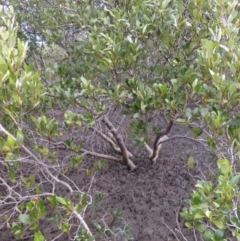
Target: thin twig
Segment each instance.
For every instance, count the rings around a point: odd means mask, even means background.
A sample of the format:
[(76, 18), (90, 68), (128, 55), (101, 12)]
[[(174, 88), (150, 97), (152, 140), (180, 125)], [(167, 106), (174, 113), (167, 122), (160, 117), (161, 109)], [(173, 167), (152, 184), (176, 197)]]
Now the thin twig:
[(181, 241), (180, 240), (172, 229), (163, 221), (162, 222), (167, 228), (175, 237), (177, 241)]

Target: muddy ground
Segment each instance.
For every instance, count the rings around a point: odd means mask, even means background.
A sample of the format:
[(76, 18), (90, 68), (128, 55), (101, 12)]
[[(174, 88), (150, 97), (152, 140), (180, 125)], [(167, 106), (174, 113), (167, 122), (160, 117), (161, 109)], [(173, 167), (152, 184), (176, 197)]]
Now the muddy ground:
[[(185, 138), (181, 139), (177, 138), (164, 143), (156, 165), (150, 166), (147, 154), (143, 148), (137, 147), (131, 142), (127, 142), (128, 149), (133, 151), (135, 157), (134, 162), (138, 167), (136, 171), (130, 172), (125, 167), (110, 161), (107, 165), (95, 174), (91, 189), (93, 194), (99, 193), (103, 193), (103, 199), (90, 208), (88, 213), (86, 213), (86, 218), (92, 230), (96, 230), (94, 225), (89, 221), (93, 218), (97, 220), (99, 224), (103, 225), (103, 222), (117, 234), (115, 240), (120, 241), (134, 240), (137, 241), (163, 241), (184, 240), (178, 231), (180, 228), (186, 239), (190, 241), (194, 240), (192, 232), (184, 226), (184, 221), (179, 214), (182, 208), (187, 206), (187, 201), (198, 177), (201, 176), (201, 172), (207, 174), (214, 165), (214, 156), (200, 144), (194, 141)], [(67, 173), (75, 183), (80, 187), (84, 186), (91, 180), (80, 170), (72, 169)], [(54, 222), (49, 221), (41, 223), (43, 231), (48, 237), (47, 241), (51, 241), (56, 235), (55, 231), (56, 227)], [(10, 228), (5, 227), (0, 232), (0, 241), (14, 241)], [(185, 135), (187, 131), (185, 127), (175, 124), (171, 132), (171, 136), (178, 135)], [(85, 160), (83, 166), (84, 170), (89, 168), (95, 163), (95, 158), (90, 157)], [(189, 169), (187, 162), (190, 156), (194, 157), (196, 164), (195, 169)], [(121, 212), (121, 218), (115, 221), (113, 218), (114, 209)], [(114, 241), (113, 234), (111, 238), (107, 238), (107, 236), (99, 236), (97, 241), (104, 240)], [(64, 241), (68, 240), (68, 236), (62, 236), (55, 240)], [(105, 153), (111, 153), (110, 147), (106, 147)], [(33, 237), (24, 240), (33, 240)], [(63, 196), (68, 195), (62, 191)], [(79, 141), (82, 137), (79, 133)]]
[[(178, 240), (171, 231), (174, 231), (180, 241), (185, 239), (174, 229), (179, 229), (178, 224), (188, 241), (194, 240), (192, 234), (188, 229), (184, 227), (184, 220), (178, 215), (182, 208), (187, 206), (187, 201), (199, 175), (200, 178), (202, 172), (206, 174), (214, 165), (214, 156), (205, 149), (202, 145), (190, 140), (184, 139), (175, 139), (164, 144), (162, 148), (161, 154), (156, 165), (152, 167), (149, 165), (149, 161), (145, 151), (140, 149), (134, 153), (136, 159), (134, 163), (138, 165), (138, 169), (132, 173), (127, 171), (125, 167), (110, 162), (107, 166), (97, 173), (94, 187), (96, 190), (105, 192), (106, 196), (101, 205), (121, 209), (124, 218), (126, 222), (130, 223), (132, 230), (133, 240), (140, 241), (165, 241)], [(186, 134), (186, 129), (180, 126), (174, 126), (171, 136), (176, 135)], [(187, 162), (190, 156), (193, 156), (197, 164), (195, 170), (189, 170)]]

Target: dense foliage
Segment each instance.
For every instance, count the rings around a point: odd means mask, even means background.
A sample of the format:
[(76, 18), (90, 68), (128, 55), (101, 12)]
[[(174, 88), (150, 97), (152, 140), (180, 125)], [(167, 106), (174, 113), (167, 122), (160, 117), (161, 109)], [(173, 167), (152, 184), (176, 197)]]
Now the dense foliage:
[[(62, 165), (56, 165), (59, 150), (64, 148), (72, 152), (71, 164), (76, 167), (81, 164), (85, 155), (89, 155), (121, 163), (133, 171), (137, 168), (132, 159), (132, 155), (116, 125), (110, 118), (110, 114), (121, 110), (120, 120), (125, 115), (129, 115), (131, 132), (128, 136), (148, 152), (151, 164), (156, 164), (162, 143), (175, 138), (189, 138), (195, 141), (199, 140), (217, 156), (219, 169), (217, 186), (208, 180), (198, 182), (189, 203), (190, 207), (182, 212), (189, 228), (199, 230), (205, 240), (225, 240), (234, 236), (239, 238), (240, 221), (238, 215), (239, 197), (238, 174), (240, 146), (239, 81), (240, 65), (239, 4), (237, 0), (206, 0), (104, 1), (75, 1), (59, 0), (47, 1), (31, 0), (22, 2), (11, 0), (3, 3), (0, 37), (0, 96), (1, 166), (6, 168), (5, 175), (0, 179), (3, 186), (16, 201), (12, 203), (7, 195), (1, 197), (1, 203), (12, 206), (10, 214), (4, 215), (5, 223), (11, 223), (16, 238), (24, 237), (26, 226), (35, 232), (35, 240), (45, 240), (38, 228), (38, 222), (46, 213), (46, 200), (53, 206), (65, 211), (66, 217), (59, 220), (61, 230), (75, 237), (81, 233), (94, 240), (94, 235), (85, 222), (83, 216), (92, 199), (91, 195), (83, 193), (65, 174)], [(63, 132), (69, 132), (76, 127), (83, 131), (94, 133), (110, 144), (116, 155), (106, 155), (81, 145), (71, 138), (59, 141)], [(52, 191), (42, 190), (32, 171), (40, 167), (46, 181), (64, 186), (73, 194), (70, 198), (63, 198), (55, 190), (55, 184), (52, 184)], [(170, 132), (175, 122), (189, 127), (191, 135), (181, 136), (171, 136)], [(52, 108), (60, 108), (65, 111), (63, 123), (59, 123), (47, 115)], [(155, 125), (155, 117), (159, 112), (165, 115), (168, 124), (164, 127)], [(106, 163), (100, 162), (89, 172), (93, 172)], [(15, 23), (12, 9), (8, 6), (13, 6), (19, 27)], [(27, 162), (32, 168), (22, 174)], [(75, 230), (73, 223), (76, 218), (79, 224)], [(24, 187), (24, 192), (19, 192), (18, 186)], [(73, 196), (78, 192), (78, 202)], [(15, 217), (20, 221), (12, 223)], [(86, 231), (80, 230), (81, 224)], [(21, 216), (15, 211), (16, 206)], [(87, 240), (86, 236), (79, 240)]]

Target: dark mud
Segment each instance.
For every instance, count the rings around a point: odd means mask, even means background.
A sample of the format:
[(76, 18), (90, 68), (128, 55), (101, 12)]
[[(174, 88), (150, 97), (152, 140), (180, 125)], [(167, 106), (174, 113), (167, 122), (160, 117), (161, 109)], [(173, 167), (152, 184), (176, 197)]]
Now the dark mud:
[[(102, 226), (104, 221), (105, 225), (119, 233), (114, 240), (121, 241), (133, 240), (140, 241), (161, 241), (184, 240), (180, 233), (180, 229), (185, 238), (190, 241), (194, 240), (192, 232), (184, 226), (184, 221), (179, 214), (182, 208), (187, 206), (187, 201), (198, 177), (200, 177), (201, 172), (207, 174), (214, 164), (213, 156), (200, 144), (192, 140), (182, 138), (182, 139), (177, 138), (164, 143), (156, 165), (151, 166), (148, 159), (147, 154), (143, 148), (137, 147), (132, 143), (127, 143), (128, 149), (132, 151), (135, 157), (134, 162), (138, 167), (135, 172), (129, 172), (126, 167), (109, 161), (106, 166), (95, 174), (92, 185), (92, 194), (100, 193), (104, 194), (102, 201), (99, 202), (86, 213), (86, 219), (94, 232), (95, 228), (89, 220), (96, 219)], [(71, 169), (68, 173), (69, 177), (80, 187), (86, 186), (90, 181), (90, 177), (87, 177), (82, 170)], [(58, 234), (56, 226), (54, 222), (44, 220), (42, 223), (42, 231), (47, 237), (47, 241), (51, 241)], [(0, 241), (10, 241), (14, 240), (10, 228), (4, 227), (0, 232)], [(185, 127), (175, 125), (170, 136), (179, 135), (185, 135), (187, 131)], [(92, 157), (88, 157), (83, 164), (84, 169), (90, 168), (96, 160)], [(187, 162), (190, 156), (193, 156), (196, 163), (194, 169), (189, 170)], [(115, 222), (112, 214), (115, 210), (120, 210), (123, 217)], [(113, 237), (99, 236), (97, 240), (108, 240), (114, 241)], [(55, 240), (61, 241), (65, 241), (69, 238), (64, 235)], [(103, 153), (109, 153), (109, 147), (107, 146)], [(63, 190), (61, 190), (63, 196), (69, 195)], [(33, 237), (23, 240), (33, 240)], [(119, 234), (123, 232), (122, 236)]]
[[(101, 205), (108, 206), (121, 209), (124, 218), (126, 222), (130, 223), (134, 240), (143, 241), (157, 241), (178, 240), (172, 232), (173, 230), (180, 240), (184, 240), (180, 233), (175, 230), (179, 225), (183, 234), (189, 241), (193, 239), (191, 231), (184, 227), (184, 220), (178, 215), (182, 208), (187, 206), (187, 201), (200, 173), (208, 173), (212, 165), (213, 156), (203, 147), (199, 144), (193, 141), (185, 139), (175, 139), (163, 144), (161, 154), (156, 165), (150, 166), (148, 158), (144, 151), (139, 149), (137, 153), (134, 153), (136, 158), (135, 163), (139, 166), (135, 172), (128, 172), (125, 167), (116, 164), (111, 162), (102, 170), (96, 175), (95, 186), (96, 190), (106, 192), (106, 196)], [(193, 170), (189, 170), (187, 162), (190, 156), (194, 157), (197, 166)], [(172, 135), (185, 133), (182, 127), (175, 126), (172, 132)]]

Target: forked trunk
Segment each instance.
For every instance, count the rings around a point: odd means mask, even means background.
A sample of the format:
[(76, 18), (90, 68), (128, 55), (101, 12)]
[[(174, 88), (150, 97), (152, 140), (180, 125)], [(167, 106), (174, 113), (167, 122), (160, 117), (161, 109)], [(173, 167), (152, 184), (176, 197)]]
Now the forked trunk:
[(103, 121), (106, 125), (112, 134), (116, 141), (116, 142), (118, 145), (119, 146), (122, 157), (122, 164), (128, 166), (128, 168), (132, 171), (134, 171), (136, 169), (136, 165), (130, 160), (129, 155), (130, 157), (130, 153), (127, 149), (123, 140), (122, 136), (118, 133), (116, 127), (115, 129), (112, 123), (111, 123), (107, 117), (108, 116), (104, 116)]

